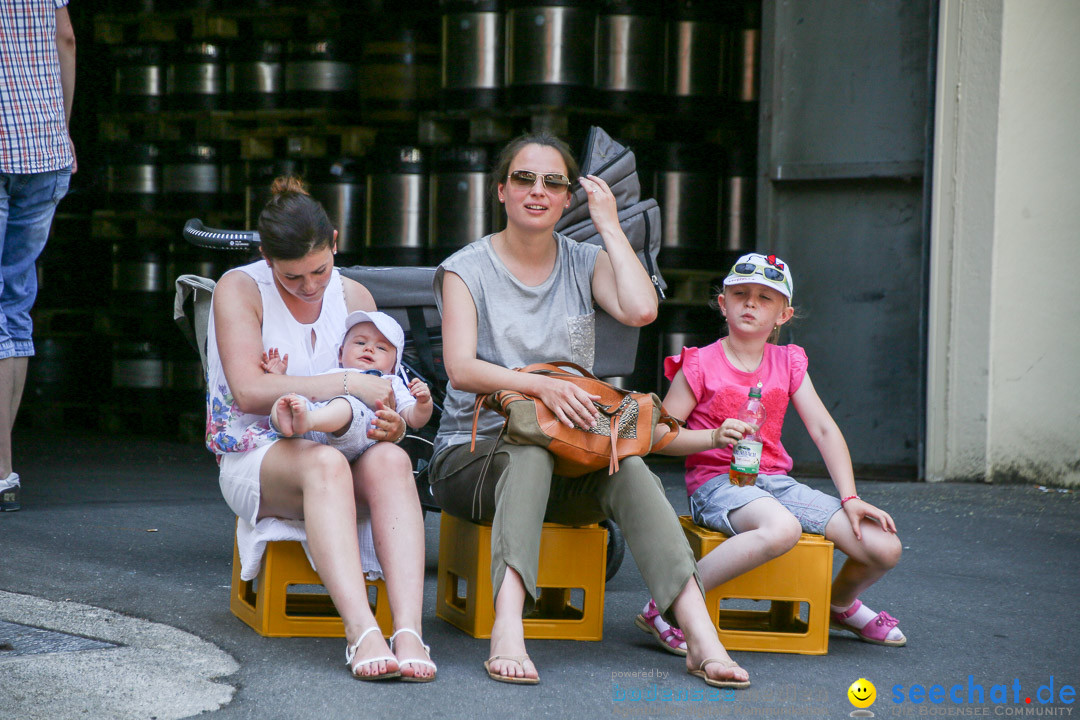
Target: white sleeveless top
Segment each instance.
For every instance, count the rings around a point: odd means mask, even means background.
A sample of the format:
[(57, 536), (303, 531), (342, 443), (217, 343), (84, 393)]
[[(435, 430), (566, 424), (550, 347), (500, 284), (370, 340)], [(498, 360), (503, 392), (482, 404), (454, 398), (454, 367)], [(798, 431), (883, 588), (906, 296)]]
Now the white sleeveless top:
[[(256, 281), (261, 295), (263, 312), (262, 339), (264, 352), (272, 347), (289, 356), (288, 376), (313, 376), (338, 367), (338, 351), (347, 313), (343, 284), (337, 268), (333, 268), (330, 282), (325, 292), (319, 317), (311, 324), (300, 323), (292, 316), (274, 283), (271, 268), (262, 259), (228, 272), (244, 272)], [(268, 416), (242, 412), (237, 406), (227, 383), (219, 356), (212, 304), (207, 340), (207, 369), (208, 387), (206, 445), (214, 454), (249, 451), (274, 441), (278, 436), (270, 426)], [(311, 340), (313, 331), (315, 339), (314, 348)]]
[[(289, 356), (288, 375), (312, 376), (338, 368), (338, 349), (343, 332), (347, 310), (341, 276), (335, 266), (325, 293), (319, 317), (311, 324), (298, 323), (288, 310), (274, 282), (270, 267), (262, 259), (228, 272), (244, 272), (256, 281), (261, 295), (263, 314), (262, 337), (264, 352), (273, 346)], [(222, 369), (217, 343), (212, 303), (207, 339), (207, 368), (208, 384), (206, 445), (221, 461), (222, 454), (249, 451), (273, 442), (279, 438), (270, 426), (268, 416), (241, 412), (236, 405)], [(274, 517), (262, 518), (253, 526), (246, 517), (238, 519), (236, 536), (242, 580), (252, 580), (258, 575), (267, 542), (287, 540), (301, 542), (313, 569), (317, 571), (308, 549), (303, 521), (292, 521)], [(369, 580), (384, 577), (375, 553), (369, 518), (365, 508), (357, 507), (358, 536), (362, 566)], [(311, 339), (314, 330), (315, 344)]]

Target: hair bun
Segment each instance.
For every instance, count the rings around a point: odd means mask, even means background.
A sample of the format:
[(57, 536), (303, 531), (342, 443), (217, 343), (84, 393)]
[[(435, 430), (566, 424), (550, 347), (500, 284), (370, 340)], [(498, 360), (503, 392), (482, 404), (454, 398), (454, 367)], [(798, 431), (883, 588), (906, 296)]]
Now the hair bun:
[(281, 195), (287, 193), (297, 193), (305, 195), (310, 195), (301, 178), (293, 175), (284, 175), (275, 178), (271, 185), (271, 194), (275, 196)]

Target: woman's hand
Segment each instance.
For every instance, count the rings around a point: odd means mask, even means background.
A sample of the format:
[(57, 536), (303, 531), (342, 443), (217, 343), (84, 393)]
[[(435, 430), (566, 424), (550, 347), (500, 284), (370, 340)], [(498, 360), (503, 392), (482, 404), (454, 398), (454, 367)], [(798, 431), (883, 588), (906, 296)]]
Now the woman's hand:
[(371, 428), (366, 435), (373, 440), (396, 442), (402, 438), (406, 431), (406, 425), (404, 419), (394, 410), (386, 407), (382, 401), (378, 401), (374, 404), (376, 417)]
[(842, 508), (845, 512), (850, 522), (856, 538), (861, 541), (861, 522), (864, 517), (878, 523), (886, 533), (896, 533), (896, 526), (894, 521), (888, 513), (858, 498), (854, 498), (844, 503)]
[(396, 409), (396, 401), (390, 379), (357, 372), (347, 373), (347, 383), (342, 383), (348, 388), (348, 393), (370, 407), (375, 407), (380, 403), (387, 408)]
[(724, 420), (721, 426), (712, 430), (712, 446), (715, 448), (721, 448), (734, 445), (745, 436), (754, 432), (754, 427), (746, 422), (733, 418), (729, 418)]
[(598, 231), (602, 236), (606, 231), (617, 230), (622, 231), (618, 219), (618, 211), (616, 201), (610, 188), (604, 180), (594, 175), (587, 175), (579, 178), (578, 182), (586, 191), (590, 216)]
[(595, 425), (599, 413), (593, 402), (600, 400), (600, 396), (593, 395), (571, 382), (554, 378), (539, 378), (545, 380), (536, 395), (553, 413), (558, 420), (570, 427), (589, 428)]

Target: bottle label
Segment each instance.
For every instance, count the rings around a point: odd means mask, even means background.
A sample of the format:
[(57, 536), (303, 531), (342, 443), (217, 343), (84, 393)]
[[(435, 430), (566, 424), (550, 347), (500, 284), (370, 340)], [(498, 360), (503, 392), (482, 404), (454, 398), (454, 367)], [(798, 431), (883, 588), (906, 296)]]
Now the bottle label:
[(759, 470), (763, 447), (760, 441), (743, 439), (734, 446), (731, 467), (733, 471), (749, 474), (757, 474)]

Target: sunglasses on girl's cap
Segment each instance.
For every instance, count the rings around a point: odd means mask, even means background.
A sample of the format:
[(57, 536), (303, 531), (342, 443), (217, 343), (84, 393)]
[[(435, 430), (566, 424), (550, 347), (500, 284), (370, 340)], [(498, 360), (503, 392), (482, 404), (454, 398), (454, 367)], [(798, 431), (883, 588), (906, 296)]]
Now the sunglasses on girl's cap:
[(561, 192), (567, 190), (571, 183), (570, 179), (564, 174), (560, 173), (539, 173), (527, 170), (516, 170), (508, 174), (509, 180), (514, 184), (520, 187), (533, 187), (538, 176), (542, 178), (543, 184), (546, 189), (555, 192)]
[(745, 262), (747, 263), (739, 263), (732, 267), (730, 274), (742, 276), (751, 276), (760, 272), (767, 279), (778, 282), (783, 282), (787, 280), (784, 271), (771, 266), (764, 266), (753, 263)]

